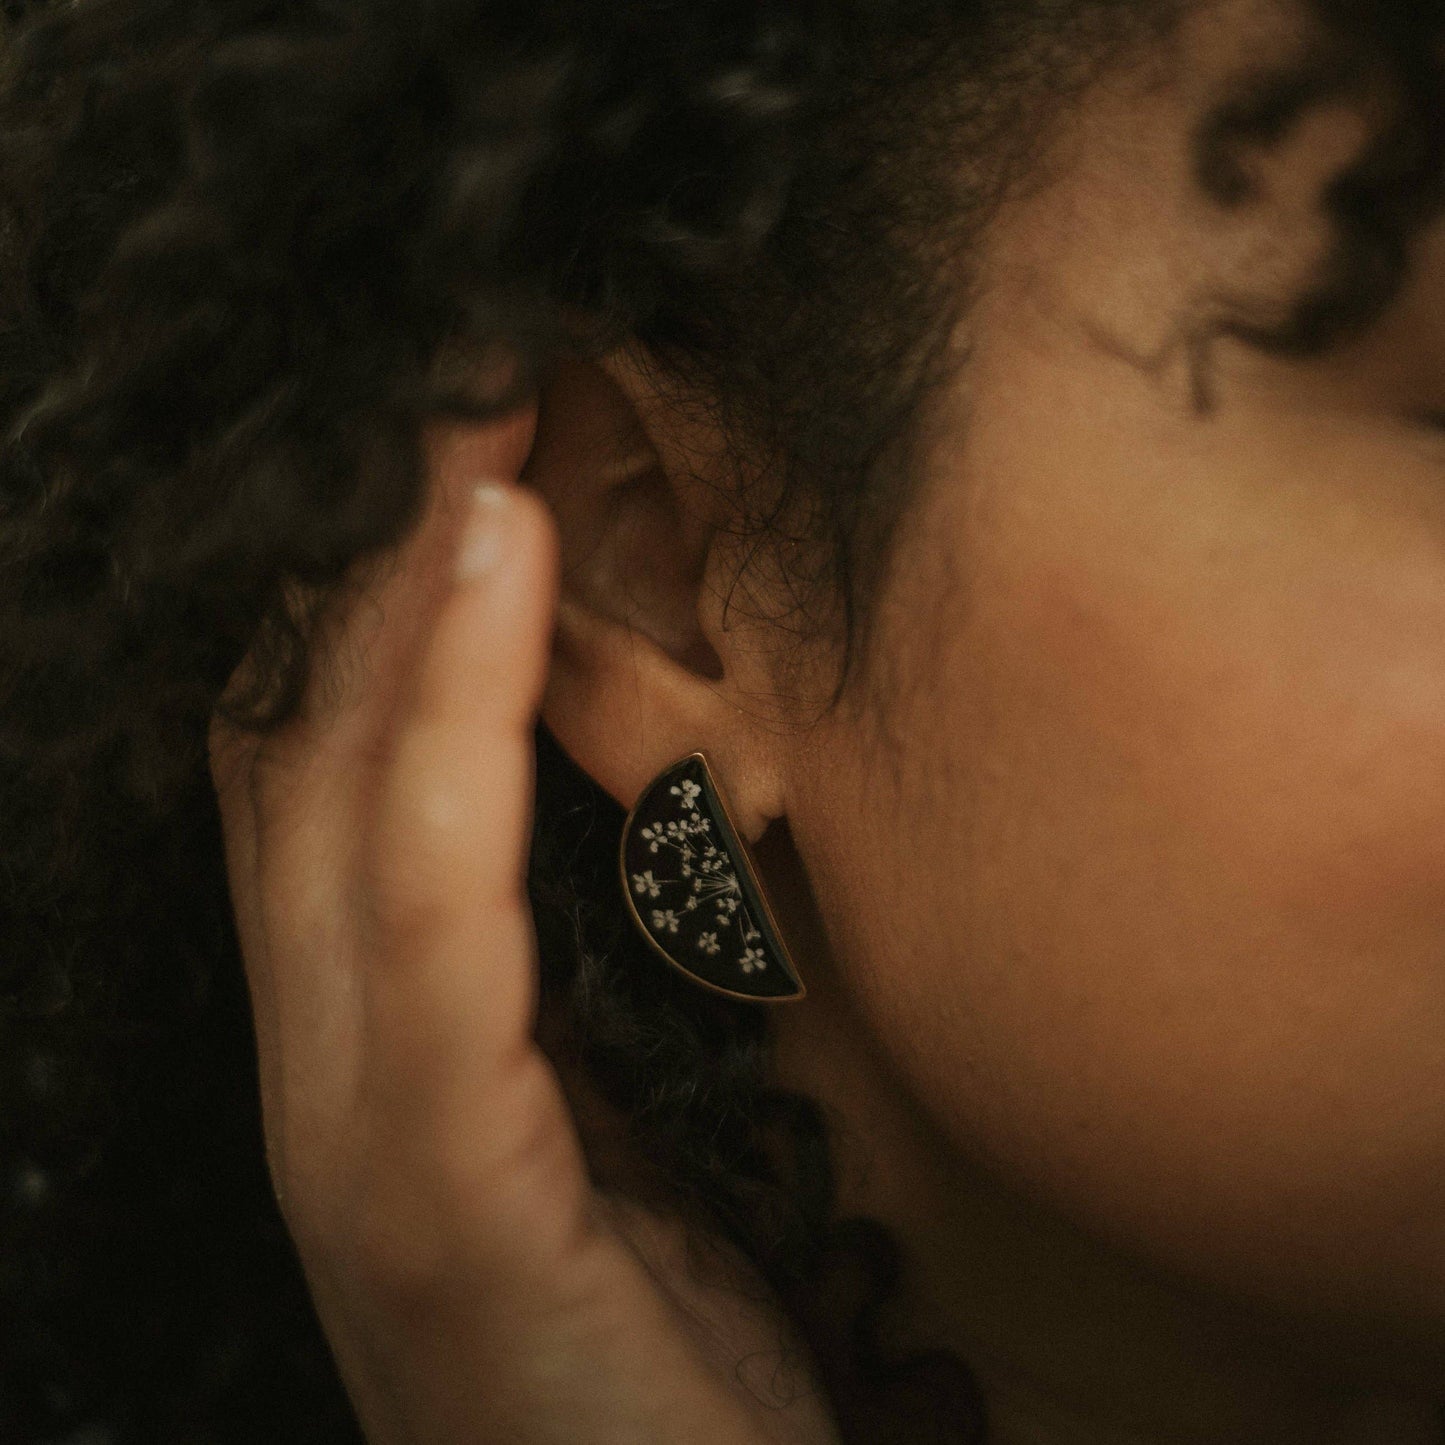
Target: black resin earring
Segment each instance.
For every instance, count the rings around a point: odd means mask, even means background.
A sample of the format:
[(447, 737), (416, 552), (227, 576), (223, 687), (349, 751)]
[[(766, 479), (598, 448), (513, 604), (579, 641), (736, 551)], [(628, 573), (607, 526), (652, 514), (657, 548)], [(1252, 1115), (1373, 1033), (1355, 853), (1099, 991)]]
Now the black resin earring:
[(799, 1001), (807, 994), (779, 932), (746, 844), (736, 830), (703, 753), (695, 752), (669, 767), (644, 792), (626, 819), (621, 840), (622, 885), (632, 916), (644, 936), (664, 959), (704, 988), (738, 999), (759, 1002)]

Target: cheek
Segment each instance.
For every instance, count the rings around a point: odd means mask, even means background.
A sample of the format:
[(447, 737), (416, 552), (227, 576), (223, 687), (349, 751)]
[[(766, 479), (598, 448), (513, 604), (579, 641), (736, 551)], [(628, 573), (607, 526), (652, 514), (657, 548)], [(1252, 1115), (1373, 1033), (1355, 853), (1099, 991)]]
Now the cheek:
[[(1105, 811), (1126, 805), (1132, 821), (1208, 858), (1212, 877), (1251, 899), (1251, 913), (1276, 915), (1294, 930), (1316, 927), (1322, 940), (1373, 945), (1411, 923), (1424, 923), (1445, 943), (1445, 559), (1357, 567), (1339, 559), (1253, 553), (1217, 567), (1161, 540), (1150, 550), (1151, 575), (1084, 567), (1075, 559), (1041, 557), (1027, 576), (1000, 580), (1001, 633), (981, 643), (990, 653), (990, 680), (1017, 708), (1011, 722), (1072, 756)], [(1001, 730), (989, 742), (1007, 750), (1011, 737)]]
[[(859, 924), (860, 990), (880, 1036), (952, 1136), (1094, 1228), (1173, 1267), (1243, 1290), (1331, 1308), (1339, 1300), (1445, 1325), (1445, 569), (1435, 544), (1300, 515), (1268, 476), (1222, 480), (1219, 457), (1169, 457), (1167, 485), (1112, 457), (1085, 458), (1075, 446), (1066, 472), (1037, 457), (969, 562), (969, 593), (939, 625), (897, 735), (905, 742), (902, 790), (872, 795), (868, 876), (829, 906), (858, 915), (858, 895), (889, 903)], [(977, 535), (981, 517), (935, 514), (933, 536)]]

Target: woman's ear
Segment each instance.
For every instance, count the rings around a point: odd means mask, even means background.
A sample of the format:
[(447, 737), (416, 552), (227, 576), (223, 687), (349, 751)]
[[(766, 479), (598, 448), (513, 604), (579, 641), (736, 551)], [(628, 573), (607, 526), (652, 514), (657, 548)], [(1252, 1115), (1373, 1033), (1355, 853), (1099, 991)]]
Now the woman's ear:
[(695, 749), (706, 752), (741, 831), (753, 842), (785, 811), (780, 727), (769, 707), (777, 692), (767, 635), (768, 609), (751, 593), (748, 607), (724, 609), (741, 554), (726, 519), (726, 492), (709, 484), (707, 456), (722, 456), (721, 439), (702, 436), (699, 421), (664, 403), (644, 372), (621, 360), (597, 362), (566, 361), (541, 395), (536, 443), (521, 480), (547, 498), (557, 520), (561, 547), (561, 582), (553, 663), (541, 717), (568, 755), (626, 809), (665, 768)]

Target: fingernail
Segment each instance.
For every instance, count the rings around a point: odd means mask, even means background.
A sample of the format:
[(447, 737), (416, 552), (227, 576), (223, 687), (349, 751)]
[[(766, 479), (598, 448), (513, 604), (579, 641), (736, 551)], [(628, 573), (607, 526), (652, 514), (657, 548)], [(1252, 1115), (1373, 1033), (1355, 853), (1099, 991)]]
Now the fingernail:
[(500, 483), (489, 481), (477, 484), (473, 491), (470, 514), (466, 522), (456, 564), (456, 575), (461, 581), (473, 580), (494, 570), (501, 558), (505, 518), (509, 505), (507, 489)]

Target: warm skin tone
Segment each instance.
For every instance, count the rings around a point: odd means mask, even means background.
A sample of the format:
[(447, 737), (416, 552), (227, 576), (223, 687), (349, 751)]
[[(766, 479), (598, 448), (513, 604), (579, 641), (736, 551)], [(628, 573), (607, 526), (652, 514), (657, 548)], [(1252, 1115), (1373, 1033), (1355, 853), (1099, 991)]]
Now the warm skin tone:
[[(848, 1208), (884, 1218), (903, 1239), (913, 1273), (894, 1325), (901, 1337), (950, 1343), (977, 1367), (992, 1409), (991, 1445), (1439, 1444), (1445, 1336), (1445, 438), (1418, 418), (1445, 409), (1445, 224), (1421, 237), (1409, 290), (1367, 336), (1315, 362), (1274, 361), (1233, 342), (1215, 350), (1216, 412), (1199, 416), (1186, 367), (1167, 342), (1207, 293), (1288, 290), (1320, 254), (1319, 190), (1360, 145), (1370, 117), (1349, 105), (1313, 114), (1259, 163), (1266, 202), (1245, 214), (1214, 211), (1188, 176), (1186, 128), (1208, 90), (1269, 42), (1240, 29), (1243, 6), (1184, 32), (1186, 64), (1111, 78), (1058, 133), (1049, 182), (999, 216), (982, 256), (985, 296), (963, 325), (969, 362), (935, 400), (926, 465), (883, 600), (878, 671), (833, 715), (816, 715), (836, 662), (823, 633), (801, 668), (764, 563), (722, 615), (735, 557), (705, 471), (724, 443), (683, 425), (626, 360), (565, 370), (547, 394), (525, 482), (551, 504), (561, 562), (556, 634), (539, 706), (564, 747), (625, 806), (684, 752), (704, 747), (748, 838), (811, 993), (775, 1011), (780, 1075), (839, 1111)], [(416, 578), (438, 576), (438, 549), (412, 557)]]

